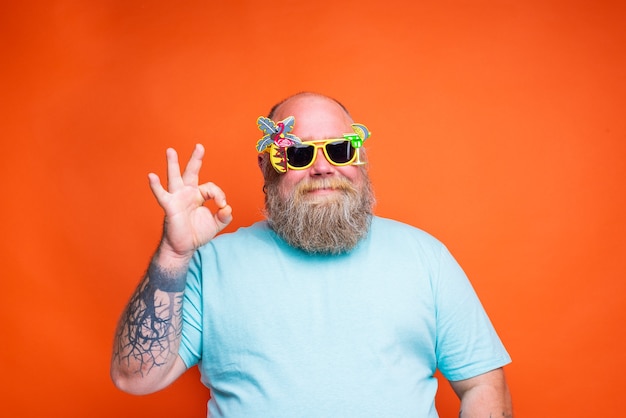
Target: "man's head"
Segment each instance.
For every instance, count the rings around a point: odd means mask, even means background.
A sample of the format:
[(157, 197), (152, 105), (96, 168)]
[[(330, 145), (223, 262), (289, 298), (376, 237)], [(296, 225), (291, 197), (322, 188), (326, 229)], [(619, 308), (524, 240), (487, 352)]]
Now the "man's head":
[[(351, 250), (367, 233), (371, 219), (374, 199), (366, 169), (362, 166), (351, 165), (337, 166), (328, 161), (322, 149), (318, 147), (315, 159), (310, 167), (300, 170), (289, 170), (285, 173), (277, 173), (270, 163), (267, 152), (259, 155), (259, 164), (265, 177), (266, 203), (266, 214), (271, 227), (291, 245), (311, 253), (336, 254)], [(331, 138), (341, 138), (344, 134), (352, 131), (352, 119), (344, 107), (335, 100), (314, 93), (299, 93), (274, 106), (269, 116), (272, 120), (281, 120), (290, 116), (296, 117), (293, 133), (303, 141), (321, 141)]]

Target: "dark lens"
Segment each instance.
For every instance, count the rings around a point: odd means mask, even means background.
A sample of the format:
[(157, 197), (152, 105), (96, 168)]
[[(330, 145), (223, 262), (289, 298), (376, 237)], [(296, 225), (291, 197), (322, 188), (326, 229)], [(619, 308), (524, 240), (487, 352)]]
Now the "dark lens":
[(349, 162), (354, 156), (355, 150), (352, 146), (350, 141), (339, 141), (326, 144), (325, 148), (329, 158), (334, 162), (338, 164), (344, 164)]
[(307, 165), (311, 162), (315, 152), (315, 147), (311, 145), (296, 144), (287, 148), (287, 159), (289, 164), (294, 167), (303, 167)]

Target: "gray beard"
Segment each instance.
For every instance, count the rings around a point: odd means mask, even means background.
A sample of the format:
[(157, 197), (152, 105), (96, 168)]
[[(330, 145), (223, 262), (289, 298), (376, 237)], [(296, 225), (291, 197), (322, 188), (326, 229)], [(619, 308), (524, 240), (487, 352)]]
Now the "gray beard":
[[(312, 254), (336, 255), (350, 251), (367, 235), (373, 214), (374, 196), (369, 179), (365, 172), (363, 184), (358, 190), (346, 179), (306, 180), (298, 184), (292, 194), (286, 198), (282, 197), (279, 188), (279, 180), (266, 185), (266, 215), (271, 228), (290, 245)], [(310, 190), (330, 186), (341, 191), (337, 196), (316, 197), (307, 194)]]

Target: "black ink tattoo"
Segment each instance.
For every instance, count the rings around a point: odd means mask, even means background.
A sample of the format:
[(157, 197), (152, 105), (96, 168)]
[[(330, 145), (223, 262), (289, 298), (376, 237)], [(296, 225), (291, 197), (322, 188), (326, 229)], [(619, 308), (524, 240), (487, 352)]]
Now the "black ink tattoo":
[(121, 363), (126, 362), (128, 366), (135, 363), (137, 368), (136, 372), (143, 376), (155, 367), (162, 366), (173, 352), (173, 345), (180, 337), (182, 330), (182, 305), (185, 276), (181, 281), (179, 275), (172, 275), (168, 277), (162, 269), (156, 269), (151, 267), (148, 271), (148, 276), (133, 295), (120, 321), (117, 332), (117, 346), (115, 347), (114, 358)]
[(153, 262), (151, 262), (147, 273), (150, 280), (156, 288), (165, 292), (183, 292), (186, 284), (186, 271), (176, 272), (164, 269)]

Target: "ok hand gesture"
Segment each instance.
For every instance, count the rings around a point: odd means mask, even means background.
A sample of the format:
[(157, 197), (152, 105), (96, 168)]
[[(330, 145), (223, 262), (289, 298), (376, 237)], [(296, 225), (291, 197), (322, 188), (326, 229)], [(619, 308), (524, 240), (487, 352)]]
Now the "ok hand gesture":
[[(149, 184), (154, 195), (165, 213), (164, 227), (160, 250), (170, 256), (185, 258), (190, 258), (195, 250), (208, 242), (232, 221), (232, 209), (226, 202), (225, 194), (217, 185), (210, 183), (199, 184), (199, 174), (204, 154), (204, 146), (197, 144), (182, 175), (176, 151), (170, 147), (166, 152), (167, 160), (167, 177), (168, 181), (167, 190), (162, 186), (159, 177), (153, 173), (149, 174)], [(211, 199), (215, 202), (217, 209), (214, 214), (203, 204)]]

